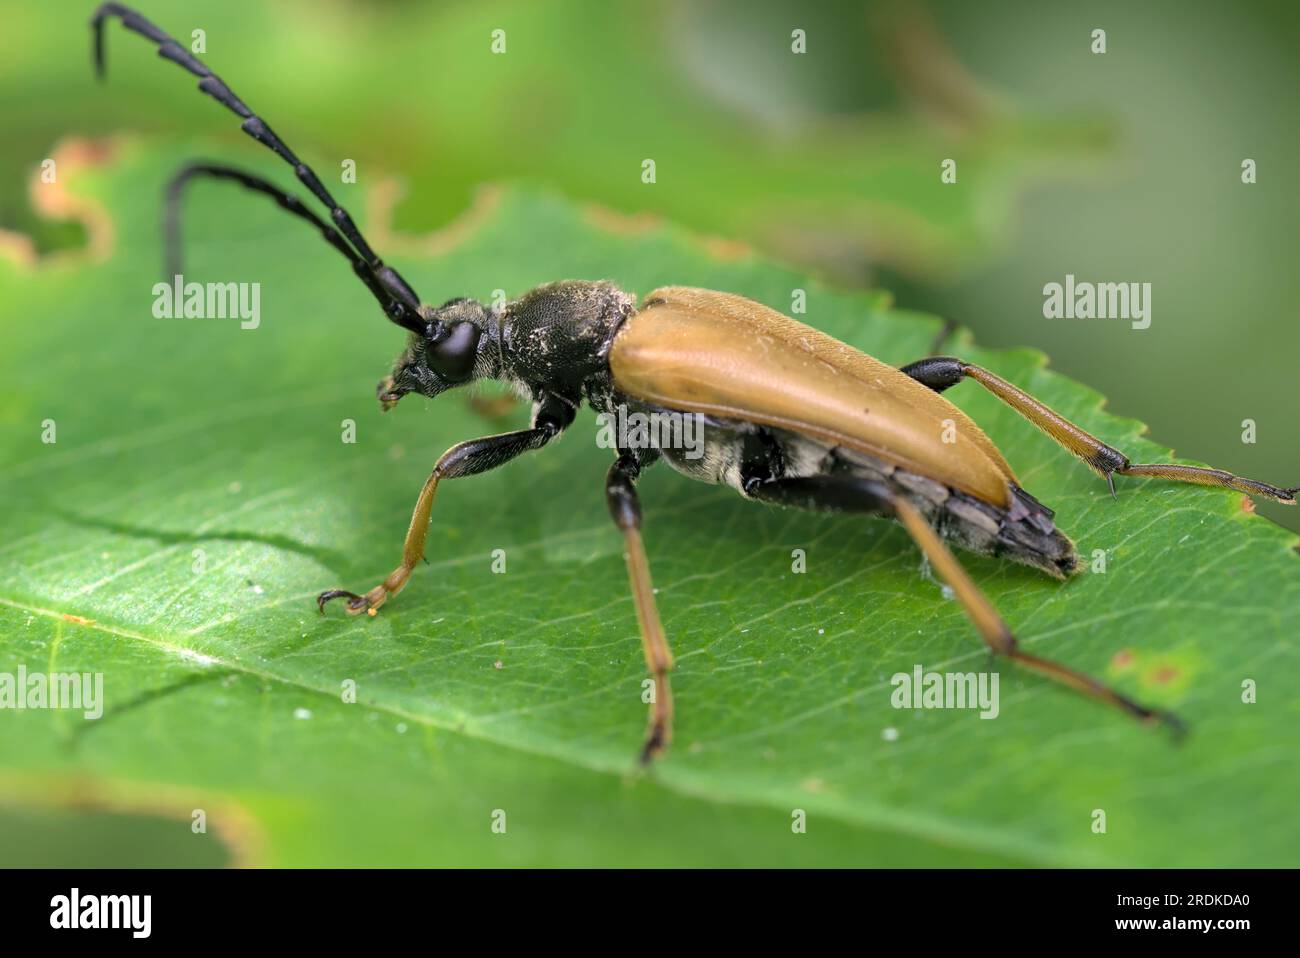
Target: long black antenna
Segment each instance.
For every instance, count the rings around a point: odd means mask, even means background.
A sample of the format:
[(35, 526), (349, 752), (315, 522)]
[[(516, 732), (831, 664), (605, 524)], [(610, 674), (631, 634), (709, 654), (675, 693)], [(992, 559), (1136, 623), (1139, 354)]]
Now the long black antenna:
[(311, 168), (299, 160), (283, 141), (230, 90), (224, 82), (177, 41), (134, 10), (117, 3), (103, 3), (92, 16), (91, 25), (94, 36), (94, 57), (97, 76), (103, 78), (105, 71), (103, 28), (105, 19), (118, 16), (125, 28), (143, 36), (157, 44), (159, 55), (178, 64), (199, 78), (198, 87), (241, 118), (243, 131), (269, 148), (294, 168), (296, 176), (329, 210), (334, 229), (309, 212), (301, 203), (257, 177), (224, 167), (201, 165), (184, 171), (172, 184), (177, 191), (188, 177), (199, 173), (236, 180), (251, 188), (272, 196), (286, 209), (319, 225), (326, 239), (342, 251), (345, 245), (334, 241), (341, 234), (351, 246), (345, 253), (351, 259), (358, 274), (376, 296), (392, 321), (417, 334), (428, 335), (430, 331), (419, 313), (420, 299), (406, 281), (375, 254), (345, 209), (332, 197)]

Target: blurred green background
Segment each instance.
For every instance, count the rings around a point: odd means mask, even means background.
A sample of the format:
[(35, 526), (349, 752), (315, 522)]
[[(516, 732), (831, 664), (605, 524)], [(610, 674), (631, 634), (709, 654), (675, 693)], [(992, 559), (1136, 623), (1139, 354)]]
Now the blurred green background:
[[(844, 284), (884, 285), (907, 307), (922, 308), (970, 326), (984, 345), (1036, 345), (1061, 370), (1102, 391), (1116, 412), (1140, 418), (1180, 454), (1283, 485), (1298, 480), (1300, 432), (1284, 389), (1293, 382), (1300, 328), (1292, 314), (1299, 280), (1291, 256), (1300, 202), (1289, 166), (1296, 153), (1299, 17), (1287, 2), (920, 3), (634, 2), (201, 2), (147, 1), (142, 10), (177, 35), (204, 28), (209, 62), (302, 153), (356, 159), (360, 178), (397, 174), (406, 185), (397, 225), (427, 230), (466, 208), (479, 182), (524, 179), (627, 213), (657, 213), (701, 232), (743, 241)], [(88, 69), (87, 4), (5, 4), (0, 50), (5, 137), (0, 182), (0, 226), (33, 234), (42, 248), (78, 242), (76, 227), (39, 221), (27, 207), (24, 181), (60, 136), (122, 130), (212, 132), (241, 137), (230, 117), (195, 96), (192, 85), (160, 68), (139, 39), (111, 38), (112, 86), (97, 90)], [(1082, 280), (1151, 282), (1154, 324), (1137, 332), (1122, 322), (1043, 319), (1042, 286), (1070, 273)], [(1261, 511), (1298, 530), (1296, 511), (1265, 505)], [(939, 184), (939, 163), (957, 159), (958, 184)], [(1258, 162), (1258, 183), (1240, 183), (1242, 158)], [(1107, 53), (1089, 51), (1094, 28), (1107, 31)], [(791, 30), (805, 30), (807, 53), (791, 54)], [(1257, 444), (1241, 442), (1244, 419), (1257, 422)], [(656, 184), (640, 182), (645, 158), (656, 160)], [(495, 29), (505, 30), (506, 54), (488, 50)]]
[[(1300, 483), (1300, 433), (1291, 401), (1300, 331), (1291, 312), (1298, 280), (1291, 256), (1300, 195), (1292, 185), (1300, 18), (1292, 4), (1257, 2), (922, 3), (604, 2), (188, 2), (141, 0), (137, 8), (178, 37), (203, 28), (207, 62), (299, 152), (327, 165), (354, 158), (361, 184), (396, 176), (405, 187), (395, 220), (400, 229), (426, 232), (465, 211), (482, 183), (523, 180), (636, 219), (649, 213), (728, 243), (746, 243), (843, 286), (889, 288), (901, 304), (968, 325), (986, 347), (1033, 345), (1048, 354), (1054, 367), (1107, 395), (1112, 411), (1148, 422), (1153, 437), (1183, 455), (1271, 482)], [(262, 157), (228, 114), (195, 93), (193, 84), (114, 23), (108, 45), (110, 83), (93, 82), (86, 23), (94, 4), (0, 4), (0, 109), (5, 119), (0, 165), (0, 228), (29, 235), (43, 255), (84, 241), (77, 223), (50, 221), (30, 208), (27, 188), (34, 171), (62, 137), (131, 131), (218, 139)], [(1126, 322), (1044, 319), (1042, 286), (1071, 273), (1081, 280), (1152, 283), (1152, 328), (1135, 332)], [(32, 849), (67, 827), (59, 812), (4, 812), (0, 829), (27, 836)], [(86, 829), (104, 840), (103, 861), (118, 860), (114, 840), (155, 847), (158, 820), (123, 817), (116, 827)], [(1263, 505), (1259, 511), (1300, 530), (1299, 510)], [(940, 162), (957, 160), (958, 183), (940, 184)], [(1258, 163), (1258, 183), (1241, 184), (1242, 159)], [(1106, 54), (1090, 53), (1090, 33), (1106, 30)], [(806, 30), (807, 53), (791, 54), (793, 29)], [(1257, 423), (1257, 444), (1240, 439), (1245, 418)], [(489, 51), (496, 29), (505, 30), (506, 54)], [(656, 183), (641, 182), (646, 158), (656, 162)], [(426, 290), (435, 302), (462, 291)], [(204, 848), (201, 861), (219, 860), (220, 849)]]

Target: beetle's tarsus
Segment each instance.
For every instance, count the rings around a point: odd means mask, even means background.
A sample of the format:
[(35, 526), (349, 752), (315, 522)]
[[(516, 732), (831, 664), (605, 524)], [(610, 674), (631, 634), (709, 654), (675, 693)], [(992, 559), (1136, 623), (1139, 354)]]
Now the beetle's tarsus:
[(348, 599), (347, 609), (354, 614), (363, 610), (368, 603), (365, 597), (346, 590), (335, 589), (322, 592), (317, 598), (317, 602), (320, 613), (324, 613), (326, 603), (333, 599), (342, 597)]
[(1180, 743), (1185, 740), (1189, 732), (1188, 727), (1184, 721), (1172, 712), (1160, 710), (1153, 713), (1153, 719), (1159, 722), (1168, 729), (1175, 743)]
[(643, 768), (651, 765), (655, 759), (664, 753), (667, 741), (666, 729), (662, 723), (657, 722), (653, 724), (641, 751), (639, 761)]
[(1141, 720), (1145, 725), (1158, 724), (1167, 729), (1175, 743), (1180, 743), (1187, 737), (1189, 730), (1187, 724), (1178, 716), (1172, 712), (1160, 709), (1146, 708), (1130, 702), (1141, 714)]
[(1180, 742), (1186, 737), (1188, 730), (1186, 723), (1178, 716), (1172, 712), (1165, 710), (1142, 705), (1132, 699), (1118, 693), (1113, 693), (1115, 698), (1122, 709), (1135, 717), (1145, 725), (1160, 724), (1169, 730), (1175, 742)]

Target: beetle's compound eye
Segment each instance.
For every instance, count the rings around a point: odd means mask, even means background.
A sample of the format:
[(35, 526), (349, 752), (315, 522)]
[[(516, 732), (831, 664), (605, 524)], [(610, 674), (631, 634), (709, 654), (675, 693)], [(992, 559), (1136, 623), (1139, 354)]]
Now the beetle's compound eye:
[(442, 376), (453, 382), (469, 378), (475, 362), (481, 330), (474, 324), (468, 321), (451, 324), (438, 324), (438, 328), (431, 329), (432, 335), (426, 348), (426, 353), (430, 368)]

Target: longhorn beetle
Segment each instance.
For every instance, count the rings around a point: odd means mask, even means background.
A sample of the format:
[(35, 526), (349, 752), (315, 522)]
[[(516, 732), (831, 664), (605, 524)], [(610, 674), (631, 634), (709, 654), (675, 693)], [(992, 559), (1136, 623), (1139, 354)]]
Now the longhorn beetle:
[[(994, 443), (941, 392), (970, 378), (1005, 402), (1106, 480), (1114, 496), (1114, 475), (1148, 477), (1229, 489), (1293, 505), (1298, 488), (1280, 488), (1218, 470), (1175, 464), (1137, 464), (994, 373), (951, 357), (926, 358), (897, 369), (767, 307), (734, 294), (679, 287), (655, 289), (640, 304), (611, 282), (570, 280), (546, 284), (491, 309), (464, 297), (431, 307), (377, 255), (313, 171), (202, 62), (140, 14), (118, 3), (104, 3), (91, 18), (96, 70), (104, 76), (103, 25), (110, 16), (158, 45), (158, 53), (199, 77), (198, 88), (241, 118), (243, 131), (275, 152), (329, 211), (330, 223), (272, 182), (230, 166), (201, 163), (184, 166), (170, 183), (167, 196), (168, 247), (175, 250), (180, 196), (187, 181), (200, 176), (232, 181), (271, 198), (283, 209), (313, 225), (348, 261), (392, 322), (408, 330), (407, 345), (376, 390), (383, 410), (411, 392), (430, 397), (480, 379), (502, 380), (533, 405), (530, 428), (458, 443), (438, 458), (417, 499), (399, 564), (385, 580), (364, 594), (333, 588), (318, 595), (318, 607), (342, 597), (350, 614), (370, 613), (401, 591), (424, 554), (431, 509), (440, 482), (482, 473), (548, 444), (572, 423), (582, 401), (602, 413), (695, 414), (704, 425), (704, 455), (694, 458), (664, 442), (620, 447), (604, 481), (608, 509), (623, 538), (631, 590), (654, 692), (641, 761), (656, 757), (670, 742), (673, 710), (668, 675), (674, 662), (658, 615), (641, 533), (641, 511), (635, 487), (641, 471), (660, 459), (690, 478), (729, 486), (749, 500), (810, 510), (880, 515), (898, 520), (951, 588), (990, 650), (1143, 721), (1182, 727), (1172, 714), (1143, 706), (1083, 673), (1021, 650), (1007, 625), (944, 544), (946, 540), (975, 553), (1006, 557), (1063, 580), (1081, 569), (1073, 542), (1053, 524), (1054, 512), (1025, 491)], [(954, 426), (961, 442), (941, 441)]]

